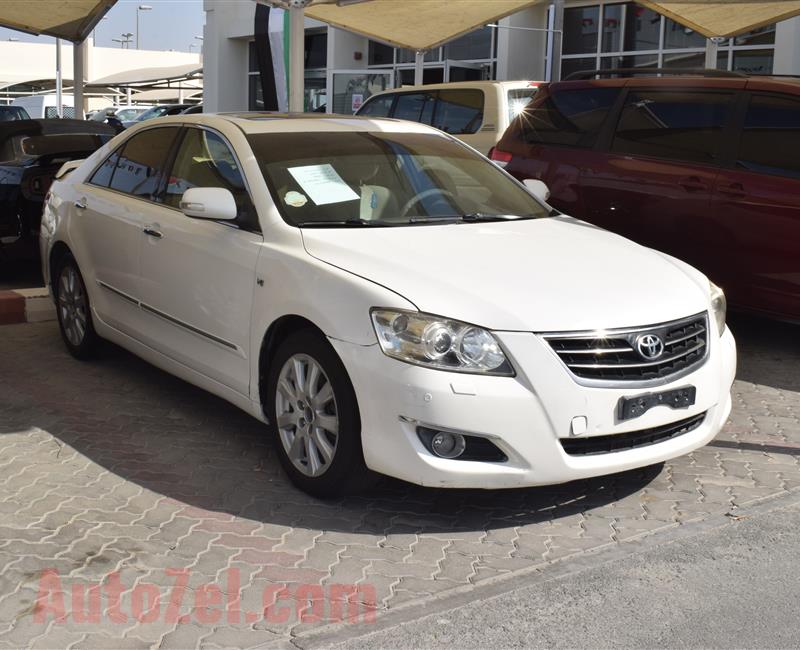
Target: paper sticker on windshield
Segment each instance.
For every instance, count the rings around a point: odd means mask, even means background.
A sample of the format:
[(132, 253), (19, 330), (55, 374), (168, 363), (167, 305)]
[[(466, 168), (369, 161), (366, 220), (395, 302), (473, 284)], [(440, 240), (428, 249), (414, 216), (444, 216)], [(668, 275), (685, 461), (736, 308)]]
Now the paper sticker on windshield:
[(350, 188), (330, 164), (321, 164), (289, 168), (288, 171), (316, 205), (323, 205), (360, 199), (359, 195)]
[(288, 191), (284, 197), (284, 200), (286, 204), (292, 207), (300, 207), (304, 206), (307, 202), (307, 198), (304, 194), (294, 191)]

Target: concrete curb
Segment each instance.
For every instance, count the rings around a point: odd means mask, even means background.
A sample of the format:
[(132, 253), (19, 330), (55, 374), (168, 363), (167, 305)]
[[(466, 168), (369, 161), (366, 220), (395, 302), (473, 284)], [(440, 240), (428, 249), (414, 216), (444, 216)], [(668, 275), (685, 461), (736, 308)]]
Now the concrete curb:
[(55, 308), (46, 287), (37, 288), (8, 290), (0, 290), (0, 325), (55, 320), (56, 316)]

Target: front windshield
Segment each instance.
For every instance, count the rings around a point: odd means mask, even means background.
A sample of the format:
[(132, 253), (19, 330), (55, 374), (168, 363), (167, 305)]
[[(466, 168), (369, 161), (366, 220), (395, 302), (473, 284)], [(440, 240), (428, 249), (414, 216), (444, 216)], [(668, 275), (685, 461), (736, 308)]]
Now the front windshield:
[(120, 120), (123, 121), (133, 120), (141, 111), (137, 109), (122, 109), (115, 112), (115, 117)]
[(144, 121), (153, 118), (159, 117), (163, 115), (170, 108), (167, 106), (156, 106), (151, 108), (144, 112), (135, 119), (135, 121)]
[(285, 220), (292, 225), (312, 227), (344, 225), (381, 226), (541, 217), (548, 215), (549, 209), (534, 199), (527, 191), (484, 158), (457, 142), (435, 134), (370, 132), (297, 132), (252, 134), (248, 138), (278, 208)]

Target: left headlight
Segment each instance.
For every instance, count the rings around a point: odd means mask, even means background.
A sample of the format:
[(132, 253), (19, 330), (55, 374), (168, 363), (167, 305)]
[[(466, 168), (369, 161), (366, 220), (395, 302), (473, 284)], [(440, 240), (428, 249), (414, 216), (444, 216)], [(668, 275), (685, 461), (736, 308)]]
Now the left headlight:
[(514, 371), (495, 336), (485, 329), (465, 323), (422, 313), (375, 308), (370, 312), (380, 346), (386, 355), (405, 362), (436, 369), (488, 375), (513, 376)]
[(710, 288), (710, 299), (712, 311), (717, 325), (719, 335), (721, 336), (725, 329), (726, 320), (727, 302), (723, 290), (712, 282), (709, 282)]

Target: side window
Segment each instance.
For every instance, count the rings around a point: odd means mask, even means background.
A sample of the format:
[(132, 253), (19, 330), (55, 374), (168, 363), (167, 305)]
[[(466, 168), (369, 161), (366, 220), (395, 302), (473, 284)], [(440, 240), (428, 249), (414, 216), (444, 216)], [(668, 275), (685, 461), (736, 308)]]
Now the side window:
[(800, 179), (800, 160), (797, 153), (800, 147), (800, 100), (787, 96), (754, 95), (751, 99), (746, 113), (737, 161), (737, 166), (750, 171), (784, 176)]
[(394, 111), (393, 117), (399, 119), (403, 119), (430, 125), (432, 122), (433, 110), (435, 103), (435, 95), (430, 93), (404, 93), (398, 95)]
[(234, 156), (226, 142), (216, 133), (202, 129), (188, 128), (186, 132), (173, 164), (163, 199), (165, 204), (178, 209), (182, 196), (187, 189), (195, 187), (221, 187), (229, 190), (233, 194), (238, 210), (237, 222), (250, 229), (257, 228), (257, 219), (240, 170)]
[(455, 135), (476, 133), (480, 128), (483, 122), (484, 100), (484, 93), (480, 90), (444, 90), (439, 92), (433, 126), (447, 133)]
[(116, 168), (111, 179), (109, 188), (149, 200), (157, 190), (165, 170), (166, 160), (179, 128), (165, 127), (150, 129), (136, 134), (125, 143), (120, 153)]
[(357, 113), (360, 116), (387, 117), (391, 110), (392, 104), (395, 96), (391, 94), (374, 98), (365, 103), (359, 110)]
[(725, 92), (701, 92), (681, 91), (667, 92), (630, 90), (617, 126), (611, 148), (616, 153), (639, 155), (701, 163), (713, 163), (716, 155), (729, 109), (733, 102), (734, 94)]
[(116, 150), (110, 155), (94, 173), (89, 181), (90, 184), (102, 187), (108, 188), (110, 185), (114, 170), (116, 168), (119, 157), (119, 150)]
[(601, 128), (620, 91), (619, 88), (596, 88), (564, 89), (549, 93), (542, 101), (535, 101), (525, 109), (517, 120), (525, 140), (529, 144), (542, 144), (591, 148), (594, 144)]

